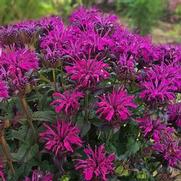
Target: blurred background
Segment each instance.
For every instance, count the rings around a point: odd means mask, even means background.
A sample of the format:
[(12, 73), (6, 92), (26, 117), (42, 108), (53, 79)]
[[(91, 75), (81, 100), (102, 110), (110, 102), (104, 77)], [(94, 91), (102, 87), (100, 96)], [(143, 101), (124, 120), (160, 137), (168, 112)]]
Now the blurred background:
[(181, 43), (181, 0), (0, 0), (0, 24), (2, 25), (28, 19), (34, 19), (49, 15), (60, 15), (66, 23), (68, 17), (75, 8), (82, 5), (89, 7), (93, 6), (101, 9), (107, 12), (112, 12), (118, 15), (122, 24), (126, 26), (130, 29), (143, 35), (147, 35), (151, 36), (154, 42), (159, 43)]

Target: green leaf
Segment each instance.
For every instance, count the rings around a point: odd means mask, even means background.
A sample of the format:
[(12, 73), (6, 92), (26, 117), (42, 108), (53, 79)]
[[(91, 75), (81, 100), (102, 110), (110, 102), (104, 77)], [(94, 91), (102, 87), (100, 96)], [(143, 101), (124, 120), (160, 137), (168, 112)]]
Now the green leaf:
[(89, 122), (85, 122), (84, 117), (80, 115), (77, 117), (77, 120), (76, 125), (80, 128), (81, 132), (81, 136), (85, 136), (90, 129), (91, 127), (91, 123)]
[(121, 165), (117, 167), (115, 171), (116, 174), (121, 176), (122, 173), (124, 169), (125, 168)]
[(13, 160), (22, 162), (26, 162), (30, 161), (33, 157), (35, 157), (39, 150), (39, 146), (36, 144), (35, 144), (32, 146), (28, 144), (21, 144), (20, 148), (18, 149), (17, 153), (13, 153), (11, 154), (13, 159)]
[(27, 134), (28, 130), (29, 129), (27, 125), (22, 125), (21, 128), (20, 126), (18, 130), (12, 130), (12, 137), (23, 142), (25, 141), (25, 138)]
[(53, 122), (51, 121), (55, 120), (56, 116), (55, 112), (51, 111), (39, 111), (35, 112), (32, 114), (33, 120), (42, 121), (46, 121)]
[(140, 147), (140, 143), (135, 140), (134, 138), (130, 137), (128, 140), (128, 142), (126, 146), (128, 151), (127, 152), (128, 157), (129, 156), (134, 154), (139, 151)]
[(61, 177), (60, 181), (70, 181), (70, 177), (67, 175), (65, 175)]

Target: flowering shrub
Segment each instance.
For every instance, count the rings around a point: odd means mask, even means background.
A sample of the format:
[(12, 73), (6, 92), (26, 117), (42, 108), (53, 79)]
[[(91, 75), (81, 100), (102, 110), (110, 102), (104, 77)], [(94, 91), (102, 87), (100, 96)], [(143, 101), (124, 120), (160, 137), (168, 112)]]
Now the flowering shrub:
[(169, 180), (174, 179), (170, 168), (181, 169), (181, 146), (180, 142), (181, 112), (180, 98), (181, 84), (181, 45), (154, 45), (150, 39), (131, 32), (119, 24), (116, 16), (104, 13), (96, 9), (87, 9), (80, 7), (71, 14), (68, 25), (63, 23), (60, 17), (54, 16), (0, 27), (0, 142), (1, 146), (0, 175), (2, 180), (48, 181), (55, 180), (90, 180), (94, 181), (119, 180), (162, 180), (166, 176)]

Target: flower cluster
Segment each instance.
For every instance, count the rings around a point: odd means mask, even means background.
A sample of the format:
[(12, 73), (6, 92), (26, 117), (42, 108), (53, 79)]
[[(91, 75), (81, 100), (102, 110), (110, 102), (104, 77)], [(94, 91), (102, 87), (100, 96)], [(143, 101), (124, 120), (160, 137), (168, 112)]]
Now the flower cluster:
[(99, 147), (95, 147), (95, 150), (91, 150), (93, 149), (89, 146), (83, 150), (87, 157), (87, 159), (80, 159), (76, 160), (76, 164), (75, 166), (76, 170), (80, 170), (83, 172), (85, 180), (87, 180), (88, 181), (93, 179), (94, 178), (101, 178), (101, 180), (106, 181), (107, 179), (107, 175), (109, 175), (113, 173), (114, 171), (114, 166), (113, 162), (115, 159), (115, 155), (113, 154), (107, 155), (104, 145), (100, 145)]
[[(11, 130), (13, 138), (6, 141), (12, 145), (11, 150), (18, 153), (25, 152), (22, 158), (16, 156), (15, 168), (11, 167), (12, 173), (21, 164), (27, 174), (26, 181), (46, 181), (60, 178), (62, 181), (62, 173), (71, 174), (71, 180), (108, 180), (113, 173), (116, 179), (122, 179), (121, 174), (116, 175), (114, 161), (119, 158), (118, 165), (124, 158), (128, 159), (129, 174), (135, 177), (134, 167), (146, 165), (146, 170), (150, 169), (148, 173), (154, 173), (153, 167), (149, 167), (153, 157), (164, 166), (178, 167), (181, 157), (179, 134), (174, 134), (180, 131), (181, 123), (180, 115), (181, 109), (180, 99), (181, 85), (181, 45), (154, 45), (150, 39), (131, 32), (119, 24), (119, 18), (112, 14), (106, 14), (95, 8), (88, 9), (81, 7), (73, 12), (66, 25), (59, 16), (44, 17), (38, 20), (32, 20), (0, 27), (0, 113), (4, 122), (11, 122), (16, 119), (16, 130)], [(137, 159), (137, 150), (144, 150), (145, 145), (149, 145), (152, 154), (147, 163), (142, 157), (142, 152), (139, 152), (139, 159)], [(0, 162), (0, 177), (5, 180), (3, 170)], [(7, 124), (7, 129), (3, 130), (6, 135), (11, 127)], [(28, 133), (34, 133), (35, 139), (31, 139)], [(27, 129), (26, 142), (22, 139)], [(142, 144), (141, 134), (147, 142)], [(51, 122), (41, 124), (46, 119)], [(30, 156), (28, 148), (34, 152)], [(51, 170), (52, 174), (43, 171)], [(110, 155), (108, 151), (116, 152)], [(32, 170), (32, 173), (27, 173), (27, 170)], [(133, 152), (136, 159), (132, 159)], [(19, 180), (25, 176), (21, 174)], [(83, 178), (79, 175), (77, 171), (81, 173)], [(51, 165), (47, 167), (46, 162)], [(18, 97), (20, 101), (16, 101)], [(87, 147), (84, 145), (92, 145)], [(93, 144), (95, 148), (91, 148)], [(53, 172), (57, 172), (54, 176)]]
[(176, 166), (181, 160), (181, 148), (179, 144), (179, 141), (175, 139), (175, 135), (174, 134), (175, 130), (173, 128), (169, 127), (165, 124), (160, 121), (161, 120), (156, 120), (152, 119), (147, 116), (148, 117), (141, 118), (137, 120), (139, 126), (142, 131), (147, 138), (149, 138), (149, 137), (153, 139), (153, 142), (152, 149), (162, 155), (162, 156), (167, 162), (169, 166)]
[(181, 160), (181, 147), (178, 140), (175, 140), (174, 135), (174, 129), (165, 126), (164, 128), (159, 130), (155, 130), (153, 134), (153, 138), (154, 142), (153, 147), (154, 150), (161, 154), (168, 163), (169, 166), (176, 166)]

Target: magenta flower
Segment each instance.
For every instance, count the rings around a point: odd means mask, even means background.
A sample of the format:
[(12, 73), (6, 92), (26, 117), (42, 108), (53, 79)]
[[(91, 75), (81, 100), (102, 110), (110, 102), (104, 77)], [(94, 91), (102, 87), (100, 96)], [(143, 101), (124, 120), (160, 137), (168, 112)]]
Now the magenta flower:
[(32, 51), (28, 49), (15, 49), (14, 47), (11, 49), (5, 49), (2, 53), (0, 57), (0, 77), (8, 82), (9, 86), (13, 91), (17, 93), (26, 91), (25, 90), (25, 87), (29, 84), (31, 83), (30, 80), (31, 75), (32, 71), (36, 70), (39, 68), (38, 65), (38, 60), (36, 56), (35, 52)]
[(77, 27), (82, 31), (86, 31), (92, 26), (94, 21), (95, 21), (95, 17), (99, 14), (99, 11), (96, 9), (90, 8), (92, 9), (87, 9), (83, 7), (81, 7), (79, 8), (71, 14), (69, 21), (70, 19), (71, 24)]
[(100, 98), (100, 102), (97, 103), (98, 108), (96, 113), (99, 114), (100, 118), (104, 118), (105, 119), (109, 122), (113, 120), (118, 120), (121, 122), (122, 122), (126, 121), (131, 114), (129, 110), (130, 108), (134, 108), (138, 107), (133, 103), (133, 96), (129, 96), (126, 91), (122, 90), (124, 89), (120, 89), (118, 90), (114, 90), (113, 92), (106, 95), (101, 96)]
[(181, 159), (181, 148), (179, 145), (179, 141), (175, 139), (174, 133), (174, 129), (169, 127), (166, 127), (166, 125), (163, 129), (157, 130), (154, 131), (153, 136), (154, 143), (152, 147), (153, 147), (153, 151), (154, 150), (163, 156), (163, 158), (167, 161), (168, 165), (173, 167), (180, 163)]
[(63, 121), (58, 120), (55, 124), (52, 125), (44, 124), (44, 127), (47, 129), (40, 133), (40, 137), (45, 143), (45, 149), (52, 152), (57, 156), (60, 153), (74, 152), (75, 148), (76, 147), (80, 147), (82, 146), (82, 142), (79, 136), (80, 130), (76, 127), (74, 126), (70, 123)]
[(84, 60), (79, 60), (75, 62), (72, 66), (67, 66), (65, 67), (66, 71), (72, 80), (76, 82), (78, 86), (82, 87), (83, 88), (90, 88), (94, 87), (100, 82), (103, 80), (108, 78), (109, 77), (109, 73), (106, 70), (107, 67), (108, 69), (108, 65), (102, 61), (101, 60), (99, 61), (91, 59), (87, 60), (83, 59)]
[(0, 100), (7, 99), (9, 97), (8, 92), (8, 88), (5, 82), (4, 81), (0, 81)]
[(159, 64), (164, 63), (168, 65), (174, 63), (178, 63), (179, 65), (181, 58), (180, 52), (181, 48), (181, 46), (180, 45), (164, 44), (165, 45), (160, 45), (156, 47), (155, 48), (155, 53), (154, 51), (155, 58)]
[(78, 111), (80, 106), (79, 101), (80, 98), (83, 98), (84, 94), (78, 91), (65, 91), (65, 92), (61, 94), (62, 93), (55, 92), (53, 95), (53, 97), (56, 99), (50, 104), (55, 107), (55, 110), (58, 114), (59, 112), (63, 112), (67, 115), (70, 115), (77, 112)]
[(117, 75), (118, 73), (119, 79), (130, 79), (130, 76), (134, 74), (135, 72), (134, 67), (135, 69), (135, 61), (133, 57), (134, 56), (128, 56), (127, 54), (124, 54), (120, 55), (118, 63), (118, 66), (117, 64), (115, 68), (116, 70)]
[(0, 61), (1, 61), (3, 65), (7, 66), (12, 69), (13, 68), (15, 69), (20, 68), (22, 70), (27, 71), (34, 70), (38, 69), (38, 59), (35, 53), (35, 52), (32, 51), (28, 49), (18, 49), (16, 50), (14, 49), (8, 50), (2, 52), (2, 56), (0, 57)]
[(169, 105), (168, 108), (168, 121), (173, 124), (179, 127), (181, 127), (181, 103), (175, 103), (177, 104)]
[(76, 164), (75, 166), (76, 170), (81, 170), (84, 176), (84, 179), (88, 181), (93, 179), (94, 178), (98, 178), (104, 181), (108, 180), (107, 177), (109, 175), (113, 173), (114, 171), (114, 165), (115, 155), (113, 154), (108, 155), (106, 152), (104, 145), (100, 145), (99, 147), (95, 147), (95, 150), (91, 150), (93, 149), (89, 146), (87, 146), (89, 147), (84, 149), (84, 153), (86, 154), (87, 158), (85, 159), (78, 159), (76, 160)]
[(32, 176), (30, 177), (26, 177), (24, 181), (53, 181), (53, 175), (51, 173), (47, 172), (48, 173), (43, 173), (42, 171), (38, 170), (33, 170)]
[(148, 137), (152, 139), (153, 140), (152, 145), (152, 149), (163, 157), (163, 159), (167, 162), (169, 166), (176, 166), (179, 161), (181, 161), (181, 153), (179, 143), (175, 138), (174, 133), (174, 129), (170, 127), (167, 127), (167, 125), (161, 122), (159, 119), (155, 120), (151, 119), (150, 117), (146, 116), (146, 117), (138, 119), (137, 120), (139, 126), (145, 137)]
[(64, 26), (62, 20), (59, 16), (50, 16), (48, 17), (44, 17), (37, 22), (37, 26), (39, 25), (43, 30), (44, 28), (44, 34), (43, 34), (44, 36), (48, 33), (56, 29), (56, 30), (60, 30), (58, 31), (62, 32)]
[(0, 179), (1, 177), (2, 181), (6, 181), (4, 173), (4, 170), (2, 160), (0, 160)]
[(164, 71), (164, 67), (156, 66), (152, 69), (147, 71), (146, 74), (145, 81), (144, 79), (142, 83), (141, 81), (142, 92), (140, 93), (140, 97), (148, 103), (152, 105), (159, 104), (164, 104), (174, 99), (175, 98), (175, 94), (174, 93), (177, 89), (177, 88), (173, 74), (169, 74), (167, 73), (171, 71)]
[(63, 44), (63, 42), (62, 41), (64, 28), (63, 23), (59, 17), (48, 17), (50, 18), (45, 18), (41, 20), (41, 22), (47, 31), (47, 33), (46, 35), (41, 37), (40, 43), (41, 51), (44, 56), (45, 64), (50, 63), (50, 65), (51, 65), (55, 66), (61, 58), (63, 54), (62, 48)]
[(145, 118), (140, 118), (136, 120), (139, 126), (139, 127), (144, 134), (144, 138), (145, 137), (151, 134), (151, 136), (154, 130), (159, 130), (164, 128), (163, 124), (161, 124), (160, 120), (154, 120), (147, 116), (143, 117)]

